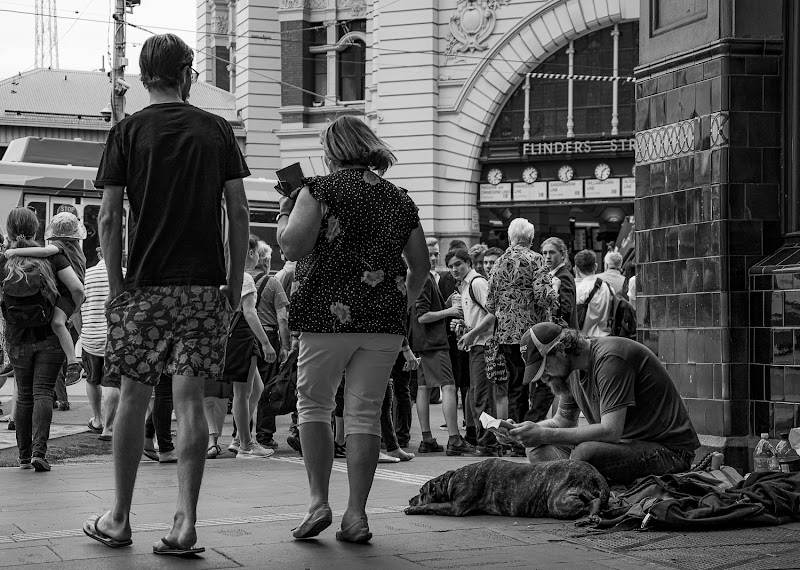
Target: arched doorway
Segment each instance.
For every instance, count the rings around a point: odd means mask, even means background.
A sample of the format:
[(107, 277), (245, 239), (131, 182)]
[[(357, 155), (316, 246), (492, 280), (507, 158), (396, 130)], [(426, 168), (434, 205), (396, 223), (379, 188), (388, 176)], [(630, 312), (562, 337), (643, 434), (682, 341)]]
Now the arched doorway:
[(539, 64), (507, 98), (497, 116), (480, 153), (480, 179), (478, 185), (478, 201), (481, 241), (504, 247), (505, 229), (512, 218), (523, 217), (533, 222), (541, 239), (554, 236), (562, 238), (573, 253), (585, 248), (594, 250), (600, 259), (610, 244), (619, 245), (621, 229), (632, 215), (635, 192), (634, 168), (635, 90), (632, 80), (608, 81), (610, 77), (630, 78), (638, 61), (638, 21), (617, 24), (589, 32), (570, 41)]

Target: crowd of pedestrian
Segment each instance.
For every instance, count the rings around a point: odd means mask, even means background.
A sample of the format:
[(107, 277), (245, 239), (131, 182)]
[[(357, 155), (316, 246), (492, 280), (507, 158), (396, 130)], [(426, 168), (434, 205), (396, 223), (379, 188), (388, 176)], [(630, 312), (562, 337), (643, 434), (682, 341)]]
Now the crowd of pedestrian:
[[(593, 423), (604, 415), (574, 393), (579, 372), (591, 368), (589, 338), (610, 336), (609, 307), (618, 295), (634, 295), (633, 280), (622, 275), (622, 256), (612, 250), (604, 258), (604, 272), (596, 275), (597, 255), (583, 250), (571, 260), (565, 242), (550, 236), (534, 251), (535, 226), (522, 217), (509, 222), (507, 249), (453, 240), (442, 257), (438, 239), (424, 235), (416, 205), (405, 191), (382, 176), (397, 158), (362, 120), (343, 115), (323, 129), (321, 142), (330, 175), (303, 179), (291, 188), (282, 182), (276, 237), (286, 264), (271, 276), (272, 247), (249, 232), (248, 207), (242, 180), (250, 174), (228, 122), (186, 103), (193, 81), (192, 52), (176, 35), (151, 36), (142, 46), (139, 68), (151, 105), (111, 128), (95, 184), (103, 190), (98, 263), (88, 269), (79, 245), (86, 232), (74, 211), (59, 212), (45, 229), (46, 247), (35, 243), (39, 223), (33, 210), (19, 207), (8, 214), (6, 251), (1, 263), (5, 349), (16, 381), (14, 420), (21, 467), (47, 471), (47, 441), (59, 373), (70, 386), (84, 373), (92, 414), (87, 428), (113, 443), (116, 491), (111, 511), (89, 518), (83, 529), (88, 536), (112, 548), (131, 544), (131, 505), (140, 455), (164, 463), (177, 463), (178, 503), (172, 529), (152, 547), (156, 554), (181, 555), (199, 553), (195, 525), (204, 461), (220, 456), (224, 445), (239, 459), (267, 459), (278, 448), (271, 380), (296, 376), (296, 400), (287, 444), (303, 456), (310, 490), (307, 516), (292, 533), (298, 540), (316, 536), (333, 523), (329, 483), (334, 457), (346, 458), (350, 493), (336, 538), (351, 543), (371, 540), (366, 504), (378, 461), (403, 462), (416, 458), (409, 450), (414, 400), (422, 437), (416, 452), (475, 457), (569, 455), (572, 448), (541, 436), (536, 425), (572, 428), (579, 407)], [(670, 403), (684, 450), (693, 443), (690, 421), (660, 376), (658, 386)], [(126, 194), (133, 220), (127, 266), (123, 271), (123, 202)], [(502, 439), (481, 424), (484, 413), (518, 425)], [(441, 404), (448, 443), (440, 446), (431, 423), (430, 406)], [(654, 368), (659, 364), (644, 347), (635, 350), (624, 344), (607, 345), (607, 354), (624, 349)], [(558, 369), (544, 371), (548, 353), (581, 354)], [(564, 420), (551, 420), (554, 394), (560, 395)], [(224, 419), (230, 410), (235, 430), (228, 441)], [(77, 361), (74, 342), (80, 334), (83, 366)], [(686, 454), (671, 454), (670, 465), (682, 464)], [(620, 445), (624, 413), (615, 438), (609, 445)], [(177, 442), (172, 442), (171, 421), (178, 421)], [(294, 384), (283, 394), (294, 403)], [(552, 446), (535, 452), (539, 443)]]

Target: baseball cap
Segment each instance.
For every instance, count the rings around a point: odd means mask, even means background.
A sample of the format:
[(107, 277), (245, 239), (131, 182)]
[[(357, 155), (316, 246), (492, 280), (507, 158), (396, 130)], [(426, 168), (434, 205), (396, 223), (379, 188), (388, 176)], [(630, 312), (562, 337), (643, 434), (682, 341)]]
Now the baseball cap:
[(546, 357), (552, 349), (563, 337), (564, 329), (555, 323), (546, 322), (536, 324), (523, 334), (520, 344), (522, 355), (526, 365), (523, 380), (524, 385), (538, 381), (544, 372)]

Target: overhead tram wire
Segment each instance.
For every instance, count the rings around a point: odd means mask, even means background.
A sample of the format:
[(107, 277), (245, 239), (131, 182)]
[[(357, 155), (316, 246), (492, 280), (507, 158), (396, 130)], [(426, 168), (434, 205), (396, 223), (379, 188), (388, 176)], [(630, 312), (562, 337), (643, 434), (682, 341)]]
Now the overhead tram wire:
[[(369, 46), (368, 49), (391, 54), (406, 55), (430, 54), (444, 56), (451, 55), (439, 50), (400, 50), (388, 48)], [(257, 34), (249, 33), (236, 35), (237, 38), (246, 38), (259, 39), (266, 41), (299, 43), (303, 40), (294, 40), (286, 38), (278, 39)], [(196, 30), (189, 30), (162, 26), (148, 25), (147, 27), (155, 30), (176, 31), (187, 33), (196, 33)], [(453, 55), (459, 59), (478, 60), (485, 60), (485, 55), (471, 55), (461, 53)], [(363, 19), (363, 16), (340, 22), (306, 28), (303, 30), (308, 30), (340, 24), (346, 24), (359, 19)], [(5, 12), (29, 15), (34, 15), (34, 13), (0, 8), (0, 12)], [(549, 68), (568, 68), (570, 64), (560, 64), (552, 62), (547, 64)], [(613, 71), (612, 67), (592, 65), (591, 70)], [(107, 24), (107, 20), (103, 20), (83, 18), (81, 21)], [(521, 60), (504, 58), (507, 62), (526, 64), (531, 62)], [(270, 35), (295, 33), (302, 30), (301, 29), (272, 33)], [(77, 17), (65, 16), (53, 16), (57, 18), (73, 20)], [(385, 6), (395, 3), (400, 0), (395, 0)], [(202, 38), (212, 34), (204, 34)], [(368, 11), (365, 16), (372, 12)]]
[[(275, 78), (258, 71), (253, 70), (249, 70), (249, 72), (279, 84), (291, 88), (298, 90), (302, 92), (316, 97), (320, 97), (324, 99), (326, 95), (314, 92)], [(218, 60), (229, 65), (237, 65), (230, 61), (220, 57), (203, 49), (198, 49), (196, 51), (214, 59)], [(127, 25), (141, 30), (151, 34), (156, 35), (152, 31), (136, 24), (130, 22), (126, 22)]]

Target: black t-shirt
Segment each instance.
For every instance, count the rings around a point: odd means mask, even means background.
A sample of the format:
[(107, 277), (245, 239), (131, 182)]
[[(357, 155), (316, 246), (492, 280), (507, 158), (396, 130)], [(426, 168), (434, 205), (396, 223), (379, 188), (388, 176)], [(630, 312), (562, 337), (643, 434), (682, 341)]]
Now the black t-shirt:
[(686, 450), (694, 451), (700, 444), (686, 407), (665, 368), (652, 351), (635, 341), (621, 337), (604, 337), (591, 340), (591, 362), (586, 374), (571, 375), (569, 381), (572, 397), (563, 396), (559, 405), (566, 409), (579, 408), (590, 424), (600, 423), (602, 415), (624, 407), (627, 411), (622, 438), (658, 443), (674, 451)]
[(220, 285), (226, 281), (222, 231), (222, 194), (225, 181), (246, 177), (250, 174), (229, 123), (224, 119), (185, 103), (163, 103), (149, 106), (122, 121), (110, 131), (95, 186), (101, 189), (107, 185), (125, 186), (132, 214), (129, 229), (130, 247), (125, 285), (126, 289), (148, 286), (171, 285)]
[[(6, 341), (10, 344), (14, 344), (40, 341), (55, 335), (50, 325), (38, 327), (16, 327), (6, 322)], [(71, 294), (64, 284), (58, 279), (58, 272), (66, 268), (72, 268), (71, 264), (65, 255), (58, 253), (46, 258), (50, 263), (58, 292), (58, 295), (67, 297), (71, 299)], [(5, 256), (0, 256), (0, 283), (4, 282), (7, 275), (6, 268), (6, 260)]]

